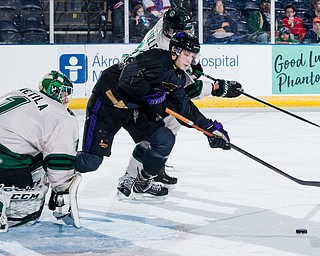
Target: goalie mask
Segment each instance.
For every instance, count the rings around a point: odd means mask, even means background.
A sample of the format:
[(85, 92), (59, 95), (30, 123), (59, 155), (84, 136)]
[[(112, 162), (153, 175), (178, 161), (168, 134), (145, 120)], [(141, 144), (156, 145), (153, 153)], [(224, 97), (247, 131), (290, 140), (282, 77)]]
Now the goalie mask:
[(173, 35), (170, 41), (169, 48), (170, 52), (179, 56), (182, 51), (182, 50), (186, 50), (190, 52), (196, 53), (195, 57), (193, 59), (192, 64), (194, 65), (198, 63), (199, 59), (200, 45), (198, 40), (197, 37), (190, 33), (189, 33), (183, 31), (179, 32), (178, 32)]
[(193, 21), (190, 14), (185, 8), (181, 7), (172, 7), (174, 8), (169, 8), (165, 13), (163, 19), (163, 30), (171, 36), (176, 32), (179, 31), (184, 31), (193, 32)]
[(69, 104), (69, 98), (73, 92), (73, 85), (69, 78), (60, 72), (58, 71), (54, 71), (54, 70), (49, 73), (45, 75), (39, 84), (39, 90), (51, 98), (65, 105)]

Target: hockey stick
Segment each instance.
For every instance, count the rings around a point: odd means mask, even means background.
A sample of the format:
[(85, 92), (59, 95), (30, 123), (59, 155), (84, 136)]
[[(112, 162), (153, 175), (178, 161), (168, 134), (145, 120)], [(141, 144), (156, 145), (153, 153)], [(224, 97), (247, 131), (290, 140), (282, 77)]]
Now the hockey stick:
[[(292, 176), (279, 169), (257, 157), (242, 149), (231, 143), (229, 143), (231, 147), (232, 148), (259, 163), (270, 169), (287, 178), (301, 185), (307, 186), (311, 186), (320, 187), (320, 181), (308, 181), (299, 179)], [(217, 133), (211, 133), (206, 130), (203, 129), (196, 125), (190, 120), (177, 113), (170, 109), (166, 108), (166, 113), (170, 114), (171, 115), (190, 126), (200, 131), (206, 135), (211, 137), (215, 136), (220, 137)]]
[[(287, 114), (298, 119), (313, 125), (320, 128), (320, 125), (319, 125), (308, 120), (304, 118), (290, 112), (276, 106), (264, 101), (253, 96), (249, 94), (244, 92), (245, 91), (240, 91), (241, 93), (242, 94), (250, 98), (268, 106), (275, 109), (279, 111)], [(202, 72), (198, 71), (196, 71), (199, 75), (203, 75), (205, 77), (210, 79), (214, 81), (218, 80)]]

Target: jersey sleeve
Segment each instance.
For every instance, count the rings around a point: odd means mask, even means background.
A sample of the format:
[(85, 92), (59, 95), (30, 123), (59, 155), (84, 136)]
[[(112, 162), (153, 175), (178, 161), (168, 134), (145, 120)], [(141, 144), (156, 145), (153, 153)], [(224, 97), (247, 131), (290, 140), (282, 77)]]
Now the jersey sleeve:
[(197, 80), (195, 82), (184, 87), (189, 98), (195, 100), (200, 99), (207, 96), (211, 96), (212, 88), (212, 83), (207, 81)]
[[(43, 166), (47, 173), (49, 182), (54, 190), (59, 191), (63, 191), (67, 189), (74, 174), (74, 163), (77, 151), (77, 147), (79, 138), (78, 124), (76, 118), (67, 113), (70, 116), (59, 116), (47, 123), (47, 130), (51, 132), (43, 143), (43, 155), (44, 159)], [(54, 125), (54, 130), (51, 126)]]

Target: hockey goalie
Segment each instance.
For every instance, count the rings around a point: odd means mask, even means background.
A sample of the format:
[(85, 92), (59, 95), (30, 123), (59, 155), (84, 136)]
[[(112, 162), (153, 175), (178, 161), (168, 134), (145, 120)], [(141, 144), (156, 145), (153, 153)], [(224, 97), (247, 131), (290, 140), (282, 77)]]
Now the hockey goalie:
[(0, 232), (6, 232), (9, 228), (25, 224), (34, 224), (39, 218), (43, 210), (48, 190), (51, 189), (51, 195), (48, 203), (49, 209), (53, 211), (53, 215), (60, 221), (80, 228), (80, 223), (77, 202), (77, 192), (82, 176), (74, 171), (74, 164), (79, 137), (78, 124), (76, 117), (67, 107), (73, 91), (73, 86), (70, 80), (63, 74), (57, 71), (51, 71), (39, 82), (39, 90), (23, 88), (10, 92), (0, 98), (0, 221)]

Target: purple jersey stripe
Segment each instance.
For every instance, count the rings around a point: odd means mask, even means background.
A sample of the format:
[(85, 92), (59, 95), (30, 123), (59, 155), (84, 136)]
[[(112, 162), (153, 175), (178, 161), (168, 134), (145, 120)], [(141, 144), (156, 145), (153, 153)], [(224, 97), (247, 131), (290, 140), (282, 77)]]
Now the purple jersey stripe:
[(92, 111), (92, 114), (88, 129), (87, 134), (86, 142), (84, 148), (84, 149), (87, 153), (90, 149), (92, 142), (94, 134), (94, 132), (97, 120), (97, 114), (100, 108), (102, 103), (100, 99), (98, 98), (96, 101)]

